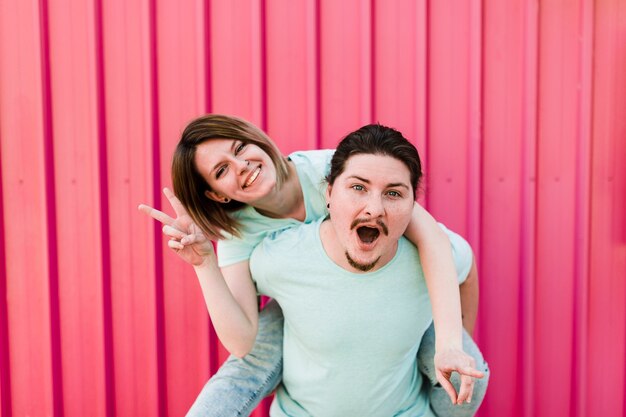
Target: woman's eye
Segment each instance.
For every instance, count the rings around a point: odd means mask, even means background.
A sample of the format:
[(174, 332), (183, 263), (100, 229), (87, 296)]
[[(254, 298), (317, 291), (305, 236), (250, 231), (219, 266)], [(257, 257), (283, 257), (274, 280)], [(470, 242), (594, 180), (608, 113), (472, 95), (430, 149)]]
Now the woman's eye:
[(352, 188), (353, 189), (356, 191), (363, 191), (364, 189), (365, 188), (361, 185), (353, 185)]
[(388, 193), (387, 194), (392, 197), (399, 197), (402, 195), (399, 192), (395, 191), (391, 190), (393, 191), (388, 191)]
[(224, 165), (223, 164), (216, 172), (216, 178), (218, 179), (224, 174), (226, 170), (226, 166)]
[(246, 144), (242, 142), (236, 147), (235, 151), (235, 155), (239, 154), (246, 146)]

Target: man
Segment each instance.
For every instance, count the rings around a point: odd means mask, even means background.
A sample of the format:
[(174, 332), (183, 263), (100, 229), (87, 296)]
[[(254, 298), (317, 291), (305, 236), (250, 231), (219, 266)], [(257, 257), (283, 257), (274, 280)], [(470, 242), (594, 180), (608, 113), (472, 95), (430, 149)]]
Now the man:
[[(449, 407), (449, 411), (435, 409), (438, 415), (452, 415), (456, 412), (444, 392), (439, 393), (443, 400), (438, 402), (435, 391), (429, 396), (417, 366), (416, 355), (422, 336), (432, 321), (431, 307), (416, 248), (402, 236), (410, 220), (416, 191), (421, 175), (421, 166), (416, 149), (396, 130), (378, 125), (368, 125), (347, 136), (339, 145), (332, 159), (326, 195), (330, 217), (271, 236), (256, 248), (250, 260), (250, 267), (259, 291), (277, 300), (284, 313), (283, 384), (279, 387), (271, 411), (272, 416), (433, 416), (432, 407)], [(471, 250), (461, 238), (451, 234), (460, 279), (470, 275), (464, 285), (477, 285)], [(466, 304), (475, 304), (475, 300), (461, 300)]]

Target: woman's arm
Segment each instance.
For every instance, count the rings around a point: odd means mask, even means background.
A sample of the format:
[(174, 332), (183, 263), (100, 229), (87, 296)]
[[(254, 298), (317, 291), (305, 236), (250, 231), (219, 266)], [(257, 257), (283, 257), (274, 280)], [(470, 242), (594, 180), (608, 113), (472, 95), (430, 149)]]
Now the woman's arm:
[(475, 326), (478, 310), (479, 290), (478, 275), (475, 260), (474, 259), (469, 273), (465, 281), (459, 287), (460, 291), (462, 318), (463, 326), (470, 336), (472, 336)]
[(164, 192), (176, 213), (176, 220), (164, 213), (145, 205), (140, 205), (138, 209), (164, 224), (163, 233), (170, 238), (167, 245), (185, 261), (193, 266), (197, 275), (209, 314), (217, 334), (225, 348), (235, 356), (243, 357), (252, 349), (256, 336), (258, 321), (258, 311), (256, 291), (251, 278), (247, 261), (230, 266), (221, 271), (217, 265), (217, 260), (212, 243), (193, 222), (180, 202), (168, 188)]
[(459, 292), (459, 286), (449, 238), (428, 212), (415, 202), (411, 221), (405, 233), (406, 237), (418, 247), (422, 266), (432, 306), (434, 323), (436, 335), (436, 350), (438, 351), (444, 348), (462, 350), (462, 331), (461, 308)]
[[(448, 394), (453, 403), (460, 404), (471, 399), (475, 377), (481, 378), (482, 374), (475, 369), (473, 359), (463, 351), (462, 342), (462, 323), (461, 306), (458, 281), (449, 238), (426, 210), (416, 203), (414, 207), (412, 219), (404, 235), (418, 247), (422, 266), (431, 301), (436, 338), (435, 343), (435, 364), (437, 379)], [(458, 372), (461, 377), (461, 385), (458, 395), (454, 387), (450, 382), (451, 372)]]
[(256, 292), (249, 270), (249, 262), (245, 261), (226, 267), (221, 270), (217, 267), (217, 260), (216, 256), (199, 266), (194, 266), (211, 320), (219, 339), (227, 350), (236, 357), (242, 358), (250, 352), (254, 344), (258, 327), (258, 308)]

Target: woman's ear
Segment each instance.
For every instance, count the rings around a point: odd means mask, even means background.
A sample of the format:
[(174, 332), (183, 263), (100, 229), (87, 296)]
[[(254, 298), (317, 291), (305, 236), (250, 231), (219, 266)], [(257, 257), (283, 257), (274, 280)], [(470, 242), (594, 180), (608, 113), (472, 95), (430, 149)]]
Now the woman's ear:
[(220, 194), (213, 191), (207, 190), (206, 190), (204, 194), (206, 197), (210, 199), (219, 203), (226, 203), (230, 202), (230, 199)]

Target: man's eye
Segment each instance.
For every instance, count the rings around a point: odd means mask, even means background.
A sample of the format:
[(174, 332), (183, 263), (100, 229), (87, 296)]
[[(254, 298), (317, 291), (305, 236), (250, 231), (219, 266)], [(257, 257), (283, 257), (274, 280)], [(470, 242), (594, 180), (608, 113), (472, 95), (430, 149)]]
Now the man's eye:
[(242, 142), (236, 148), (234, 154), (235, 152), (235, 155), (239, 154), (246, 146), (246, 144)]
[(218, 168), (218, 170), (216, 172), (216, 178), (218, 179), (224, 174), (226, 170), (226, 166), (225, 165)]
[(353, 185), (352, 188), (353, 189), (356, 191), (363, 191), (365, 188), (361, 185)]
[(391, 190), (393, 191), (388, 191), (388, 193), (387, 194), (392, 197), (399, 197), (402, 195), (399, 192), (395, 191)]

